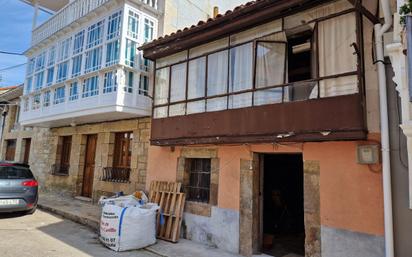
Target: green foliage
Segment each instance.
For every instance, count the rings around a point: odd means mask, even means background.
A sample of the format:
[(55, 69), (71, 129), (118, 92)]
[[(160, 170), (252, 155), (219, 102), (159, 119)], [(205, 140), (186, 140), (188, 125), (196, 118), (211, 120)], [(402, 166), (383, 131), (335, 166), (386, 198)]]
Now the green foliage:
[(400, 23), (403, 25), (407, 24), (406, 23), (406, 16), (410, 14), (411, 14), (412, 10), (412, 3), (410, 0), (409, 2), (404, 4), (404, 5), (400, 7), (399, 12), (400, 16)]

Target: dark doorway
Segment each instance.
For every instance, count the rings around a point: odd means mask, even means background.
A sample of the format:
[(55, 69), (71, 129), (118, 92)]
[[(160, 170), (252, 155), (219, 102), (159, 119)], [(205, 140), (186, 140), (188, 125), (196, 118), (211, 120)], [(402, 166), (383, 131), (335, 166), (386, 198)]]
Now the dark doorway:
[(292, 254), (304, 256), (305, 251), (304, 246), (305, 237), (303, 195), (303, 159), (301, 154), (278, 154), (274, 155), (262, 155), (263, 183), (262, 194), (263, 192), (262, 224), (263, 240), (262, 252), (273, 256), (280, 257)]

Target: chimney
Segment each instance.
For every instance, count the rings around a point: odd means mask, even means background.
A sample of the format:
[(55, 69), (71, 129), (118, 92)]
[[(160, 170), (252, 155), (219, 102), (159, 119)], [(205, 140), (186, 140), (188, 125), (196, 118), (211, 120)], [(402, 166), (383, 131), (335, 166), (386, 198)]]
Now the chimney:
[(217, 18), (216, 17), (219, 13), (219, 7), (218, 6), (214, 6), (213, 9), (213, 18)]

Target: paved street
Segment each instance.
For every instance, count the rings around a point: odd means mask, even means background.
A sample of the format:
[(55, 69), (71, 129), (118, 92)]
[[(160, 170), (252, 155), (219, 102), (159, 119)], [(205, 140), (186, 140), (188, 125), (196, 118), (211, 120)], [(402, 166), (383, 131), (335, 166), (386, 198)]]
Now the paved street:
[(23, 257), (27, 256), (34, 257), (65, 257), (74, 256), (78, 257), (93, 256), (99, 257), (108, 256), (112, 256), (127, 257), (131, 256), (138, 257), (150, 257), (159, 256), (146, 251), (134, 251), (122, 253), (116, 253), (102, 246), (99, 242), (96, 234), (82, 226), (72, 222), (39, 210), (32, 215), (0, 214), (0, 248), (2, 257)]

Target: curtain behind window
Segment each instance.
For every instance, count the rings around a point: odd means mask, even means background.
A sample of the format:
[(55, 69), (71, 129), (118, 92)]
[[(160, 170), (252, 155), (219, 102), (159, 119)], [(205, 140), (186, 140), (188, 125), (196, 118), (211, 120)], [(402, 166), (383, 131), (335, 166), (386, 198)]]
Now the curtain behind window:
[(156, 79), (155, 77), (156, 82), (155, 95), (154, 101), (155, 105), (165, 104), (168, 102), (169, 80), (169, 68), (162, 68), (164, 69), (157, 70), (156, 73)]
[(170, 102), (175, 102), (185, 100), (186, 94), (186, 63), (182, 63), (177, 65), (173, 65), (171, 68), (171, 87), (170, 98)]
[[(320, 77), (355, 71), (357, 70), (357, 56), (353, 54), (354, 48), (350, 45), (356, 41), (356, 21), (355, 14), (351, 13), (331, 19), (319, 22), (318, 27), (319, 55), (319, 73)], [(358, 93), (357, 76), (349, 76), (333, 79), (324, 80), (320, 82), (320, 97), (326, 97)]]
[[(285, 83), (286, 57), (286, 43), (272, 42), (257, 42), (256, 69), (256, 88), (263, 88), (283, 84)], [(255, 105), (261, 105), (265, 104), (278, 103), (282, 101), (282, 88), (280, 87), (255, 92), (255, 97), (254, 101)]]

